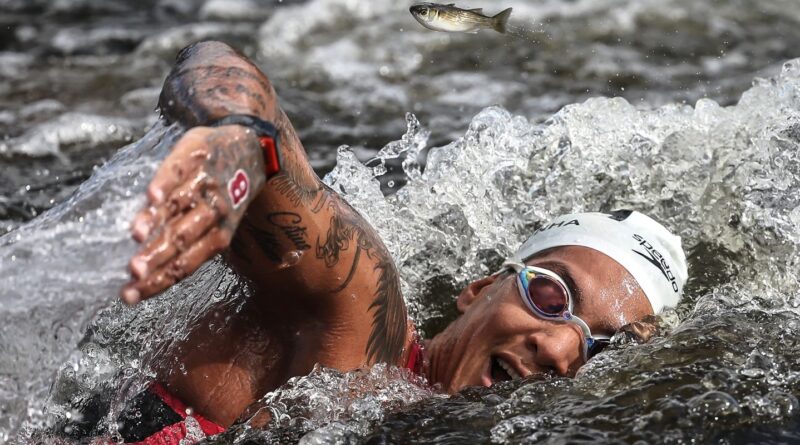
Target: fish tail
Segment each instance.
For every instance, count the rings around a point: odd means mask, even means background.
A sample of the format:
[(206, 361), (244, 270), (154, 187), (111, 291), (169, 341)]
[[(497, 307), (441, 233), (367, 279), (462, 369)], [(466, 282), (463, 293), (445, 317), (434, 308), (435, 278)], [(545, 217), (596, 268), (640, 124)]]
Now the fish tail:
[(493, 28), (498, 32), (502, 33), (506, 33), (507, 23), (513, 8), (507, 8), (499, 13), (492, 17), (493, 23)]

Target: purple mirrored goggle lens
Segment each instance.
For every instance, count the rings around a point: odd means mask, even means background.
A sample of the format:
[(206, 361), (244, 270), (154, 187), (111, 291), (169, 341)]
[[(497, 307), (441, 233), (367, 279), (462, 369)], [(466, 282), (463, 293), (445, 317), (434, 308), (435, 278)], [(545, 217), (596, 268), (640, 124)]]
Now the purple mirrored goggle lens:
[(543, 274), (536, 274), (531, 271), (524, 271), (519, 274), (519, 279), (522, 281), (523, 289), (526, 289), (526, 298), (531, 306), (543, 315), (550, 317), (559, 317), (569, 310), (569, 296), (566, 289), (556, 280)]
[(529, 282), (528, 291), (528, 295), (539, 310), (549, 315), (558, 316), (568, 309), (568, 297), (564, 288), (557, 282), (549, 278), (540, 276), (535, 278)]
[(601, 335), (593, 336), (589, 328), (583, 320), (571, 313), (571, 295), (563, 283), (558, 278), (548, 275), (552, 273), (544, 269), (524, 266), (517, 263), (507, 263), (503, 265), (517, 272), (517, 278), (520, 295), (532, 311), (542, 317), (549, 318), (557, 318), (577, 324), (581, 329), (584, 335), (583, 355), (587, 360), (603, 350), (609, 343), (610, 337)]

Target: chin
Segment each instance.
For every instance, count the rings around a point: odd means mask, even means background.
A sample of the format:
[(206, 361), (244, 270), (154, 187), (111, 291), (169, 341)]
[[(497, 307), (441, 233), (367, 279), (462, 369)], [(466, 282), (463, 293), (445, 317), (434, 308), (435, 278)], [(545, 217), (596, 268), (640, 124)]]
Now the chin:
[(472, 365), (477, 358), (467, 359), (466, 363), (460, 363), (454, 375), (447, 379), (447, 384), (443, 381), (442, 383), (448, 393), (453, 394), (458, 392), (468, 387), (472, 387), (479, 386), (488, 387), (492, 385), (492, 381), (487, 366), (477, 366)]

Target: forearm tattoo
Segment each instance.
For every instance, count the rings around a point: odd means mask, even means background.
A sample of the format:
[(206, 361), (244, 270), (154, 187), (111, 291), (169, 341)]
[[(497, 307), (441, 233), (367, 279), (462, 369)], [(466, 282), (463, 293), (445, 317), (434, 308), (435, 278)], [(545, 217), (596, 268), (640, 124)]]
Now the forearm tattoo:
[[(197, 155), (205, 155), (206, 172), (211, 172), (198, 177), (204, 186), (200, 188), (202, 193), (208, 196), (208, 190), (218, 186), (223, 186), (226, 180), (233, 177), (238, 170), (244, 173), (255, 182), (251, 187), (260, 188), (264, 180), (263, 175), (259, 172), (263, 171), (263, 161), (259, 150), (245, 146), (256, 142), (243, 138), (230, 138), (222, 136), (218, 133), (211, 133), (205, 138), (205, 147), (227, 147), (223, 150), (216, 149), (198, 150)], [(221, 216), (237, 211), (232, 196), (222, 193), (206, 197), (214, 210)], [(240, 218), (222, 219), (222, 228), (232, 237)], [(177, 176), (181, 177), (184, 173), (176, 172)], [(226, 199), (224, 204), (219, 200)]]
[(282, 152), (284, 167), (280, 174), (271, 179), (270, 185), (275, 188), (276, 192), (289, 200), (294, 207), (311, 207), (319, 195), (324, 196), (322, 183), (310, 168), (309, 164), (301, 145), (292, 128), (288, 118), (282, 110), (280, 110), (275, 123), (279, 130), (286, 149)]
[[(275, 108), (275, 96), (274, 91), (265, 76), (248, 60), (229, 48), (216, 44), (205, 45), (201, 44), (190, 45), (179, 54), (177, 63), (166, 79), (159, 100), (159, 109), (166, 120), (179, 122), (189, 127), (205, 124), (229, 114), (240, 113), (263, 116)], [(206, 61), (217, 61), (217, 64), (191, 65), (199, 60)], [(195, 58), (190, 57), (197, 54)]]

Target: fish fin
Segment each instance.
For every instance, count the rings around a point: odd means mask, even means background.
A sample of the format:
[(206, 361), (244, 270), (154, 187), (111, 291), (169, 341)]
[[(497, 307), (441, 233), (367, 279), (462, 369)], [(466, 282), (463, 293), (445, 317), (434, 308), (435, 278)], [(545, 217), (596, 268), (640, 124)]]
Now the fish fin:
[(451, 3), (449, 4), (443, 5), (447, 7), (451, 7), (455, 6), (455, 3)]
[(468, 11), (474, 12), (479, 14), (483, 14), (483, 9), (481, 8), (471, 8), (473, 9), (468, 9)]
[(493, 26), (496, 31), (502, 33), (506, 33), (507, 22), (511, 13), (513, 8), (507, 8), (496, 15), (492, 17), (493, 21)]

